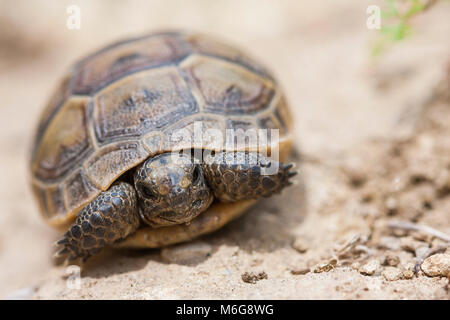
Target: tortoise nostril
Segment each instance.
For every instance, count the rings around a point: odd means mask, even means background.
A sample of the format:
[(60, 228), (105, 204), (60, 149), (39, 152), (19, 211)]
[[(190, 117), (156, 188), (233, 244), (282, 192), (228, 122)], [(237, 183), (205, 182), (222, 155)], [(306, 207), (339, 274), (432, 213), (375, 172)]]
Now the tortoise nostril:
[(180, 196), (183, 192), (183, 188), (182, 188), (178, 186), (174, 187), (173, 186), (171, 193), (174, 196)]

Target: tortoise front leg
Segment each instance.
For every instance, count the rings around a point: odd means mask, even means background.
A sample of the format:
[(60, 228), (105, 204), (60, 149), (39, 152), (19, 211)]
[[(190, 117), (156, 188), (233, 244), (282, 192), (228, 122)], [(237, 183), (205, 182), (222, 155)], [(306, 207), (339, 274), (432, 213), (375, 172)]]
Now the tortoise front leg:
[(278, 193), (285, 187), (292, 183), (288, 180), (297, 173), (290, 171), (294, 164), (285, 164), (270, 159), (257, 153), (251, 152), (220, 152), (205, 157), (202, 165), (205, 176), (217, 199), (227, 202), (250, 199), (256, 199), (260, 197), (269, 197), (274, 194)]
[(107, 191), (103, 192), (83, 209), (79, 213), (76, 220), (63, 237), (63, 238), (56, 243), (64, 247), (57, 254), (57, 256), (67, 256), (70, 261), (81, 257), (84, 261), (91, 256), (101, 251), (102, 248), (128, 236), (130, 234), (136, 231), (140, 223), (135, 190), (130, 184), (124, 182), (120, 182), (111, 186)]

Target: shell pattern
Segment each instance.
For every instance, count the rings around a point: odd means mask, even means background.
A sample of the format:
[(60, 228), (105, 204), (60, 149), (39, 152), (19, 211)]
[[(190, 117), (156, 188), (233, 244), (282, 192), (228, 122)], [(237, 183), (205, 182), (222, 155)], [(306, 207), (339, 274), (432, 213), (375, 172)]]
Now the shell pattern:
[[(225, 132), (229, 128), (245, 130), (249, 128), (279, 129), (281, 139), (288, 137), (291, 124), (291, 118), (284, 98), (275, 81), (268, 71), (235, 48), (202, 35), (178, 32), (167, 32), (144, 36), (115, 43), (79, 61), (63, 79), (41, 115), (33, 147), (30, 165), (33, 191), (45, 219), (53, 226), (60, 226), (73, 219), (78, 211), (115, 181), (120, 175), (156, 154), (186, 147), (178, 141), (169, 138), (174, 131), (182, 129), (190, 136), (196, 121), (201, 121), (203, 129), (213, 128)], [(190, 147), (214, 149), (222, 149), (201, 137), (200, 142), (192, 137)]]

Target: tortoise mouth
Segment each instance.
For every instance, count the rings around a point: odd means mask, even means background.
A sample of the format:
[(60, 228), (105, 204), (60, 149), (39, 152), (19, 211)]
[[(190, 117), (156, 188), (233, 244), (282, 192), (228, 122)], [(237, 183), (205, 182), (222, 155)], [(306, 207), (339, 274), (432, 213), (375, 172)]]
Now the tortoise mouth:
[(175, 212), (176, 211), (169, 210), (158, 214), (156, 218), (161, 221), (165, 224), (169, 224), (171, 225), (176, 224), (180, 224), (185, 223), (190, 221), (194, 218), (200, 213), (196, 211), (193, 215), (192, 213), (187, 215), (180, 214)]
[(174, 218), (176, 215), (177, 214), (173, 211), (167, 211), (160, 213), (157, 217), (157, 218), (171, 223), (174, 224), (180, 223), (181, 222), (177, 222)]

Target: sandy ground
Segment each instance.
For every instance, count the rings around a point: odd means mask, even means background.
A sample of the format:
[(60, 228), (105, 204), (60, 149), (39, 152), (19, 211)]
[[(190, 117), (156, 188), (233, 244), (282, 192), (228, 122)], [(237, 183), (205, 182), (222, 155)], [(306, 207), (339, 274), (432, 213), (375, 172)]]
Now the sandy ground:
[[(209, 299), (213, 298), (357, 299), (449, 299), (449, 253), (447, 238), (450, 232), (450, 41), (449, 4), (442, 3), (414, 21), (415, 34), (377, 59), (370, 58), (370, 47), (376, 32), (366, 29), (366, 7), (376, 1), (310, 1), (132, 1), (128, 4), (81, 1), (51, 3), (32, 1), (0, 1), (0, 94), (2, 98), (0, 128), (2, 183), (0, 187), (0, 298), (64, 299)], [(219, 231), (193, 242), (160, 250), (109, 250), (82, 266), (80, 288), (74, 288), (71, 270), (52, 261), (53, 242), (59, 235), (43, 223), (31, 196), (26, 168), (29, 147), (38, 115), (57, 80), (75, 59), (109, 41), (127, 36), (165, 28), (186, 28), (219, 36), (243, 48), (271, 68), (285, 89), (295, 118), (294, 142), (298, 153), (292, 157), (300, 170), (299, 182), (279, 196), (261, 201), (245, 215)], [(82, 25), (80, 31), (65, 28), (67, 4), (78, 4), (82, 11)], [(409, 231), (411, 227), (429, 226), (433, 230)]]

